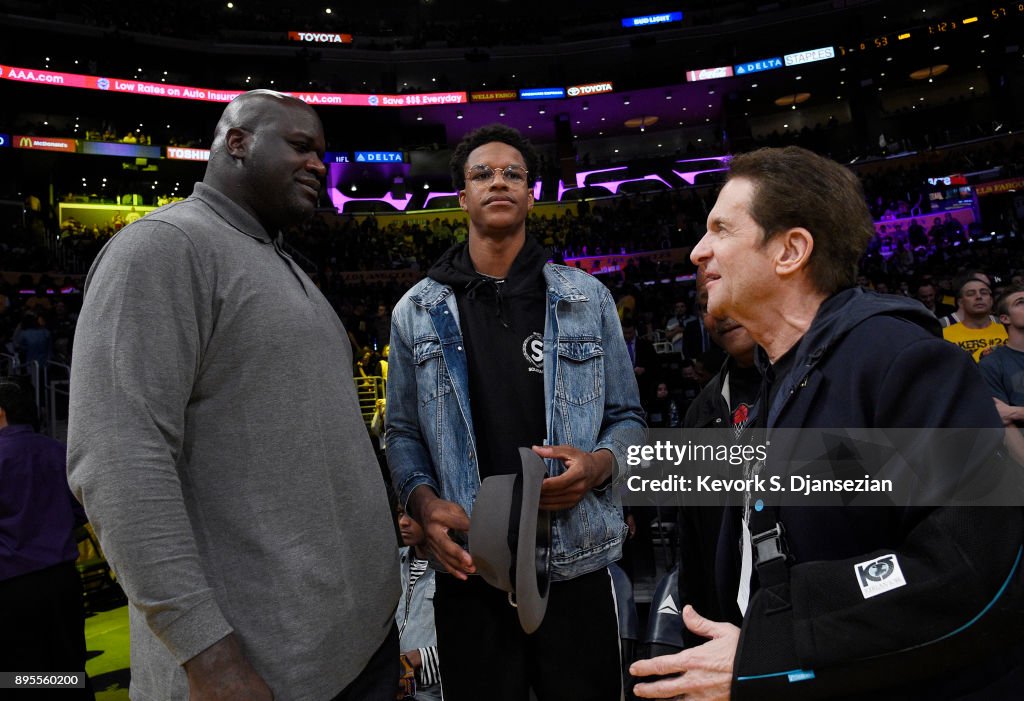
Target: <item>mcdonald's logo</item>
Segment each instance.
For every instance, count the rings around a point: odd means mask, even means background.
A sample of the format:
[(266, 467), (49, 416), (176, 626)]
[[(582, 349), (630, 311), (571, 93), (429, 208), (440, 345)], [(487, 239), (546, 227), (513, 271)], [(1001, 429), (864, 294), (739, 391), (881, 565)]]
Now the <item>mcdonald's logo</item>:
[(75, 139), (44, 137), (38, 137), (27, 135), (14, 135), (12, 145), (16, 148), (22, 149), (41, 150), (64, 152), (77, 152), (78, 143)]

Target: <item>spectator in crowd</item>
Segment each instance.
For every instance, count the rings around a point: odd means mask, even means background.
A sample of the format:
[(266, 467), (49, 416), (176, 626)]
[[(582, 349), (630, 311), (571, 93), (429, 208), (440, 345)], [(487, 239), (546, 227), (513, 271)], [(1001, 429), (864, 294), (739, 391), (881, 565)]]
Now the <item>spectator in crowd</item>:
[(435, 591), (435, 571), (428, 566), (428, 553), (422, 527), (406, 513), (400, 504), (396, 504), (399, 530), (403, 546), (399, 551), (402, 591), (396, 613), (403, 667), (412, 670), (414, 685), (406, 684), (404, 688), (410, 698), (420, 701), (442, 701), (434, 619), (433, 602)]
[(189, 197), (125, 227), (103, 250), (90, 271), (74, 345), (69, 422), (69, 477), (128, 596), (131, 620), (133, 697), (167, 699), (224, 699), (319, 698), (340, 701), (392, 701), (396, 693), (399, 654), (394, 612), (399, 593), (397, 556), (386, 492), (359, 408), (351, 375), (352, 360), (343, 325), (313, 282), (274, 242), (281, 229), (311, 217), (325, 176), (323, 128), (317, 115), (305, 102), (276, 92), (260, 90), (242, 94), (226, 107), (217, 126), (205, 177)]
[[(709, 641), (674, 655), (633, 663), (633, 675), (675, 675), (634, 687), (637, 697), (788, 698), (951, 696), (972, 692), (989, 699), (1018, 693), (1023, 635), (1019, 619), (991, 609), (1015, 610), (1004, 583), (1015, 574), (1024, 530), (1024, 510), (937, 506), (858, 509), (802, 506), (750, 489), (739, 508), (726, 510), (715, 571), (736, 574), (720, 587), (725, 597), (735, 594), (742, 620), (710, 621), (686, 605), (682, 620), (689, 630)], [(998, 429), (1000, 421), (970, 361), (937, 338), (938, 324), (918, 303), (854, 288), (856, 265), (873, 232), (858, 179), (840, 165), (797, 147), (757, 150), (732, 159), (729, 178), (708, 218), (708, 232), (690, 255), (706, 272), (709, 312), (740, 322), (759, 345), (757, 362), (765, 378), (758, 402), (759, 423), (773, 433), (766, 460), (750, 460), (744, 467), (745, 477), (784, 475), (814, 427), (949, 427)], [(910, 464), (909, 479), (963, 477), (985, 473), (998, 444), (998, 434), (979, 432), (978, 443), (967, 461), (936, 465), (929, 451), (903, 456)], [(872, 582), (898, 571), (902, 574), (883, 588), (872, 588)], [(776, 441), (786, 427), (805, 429), (790, 440)], [(858, 566), (873, 576), (858, 579)], [(964, 573), (952, 582), (950, 570)]]
[(696, 358), (707, 349), (704, 337), (704, 331), (698, 319), (689, 313), (686, 300), (679, 299), (675, 303), (672, 317), (668, 318), (665, 327), (665, 336), (673, 345), (673, 350), (687, 358)]
[(653, 399), (653, 391), (659, 378), (660, 363), (652, 342), (638, 335), (635, 322), (631, 318), (622, 321), (621, 332), (625, 342), (627, 352), (639, 390), (641, 401), (645, 405)]
[(377, 312), (372, 324), (375, 348), (382, 349), (390, 343), (391, 321), (391, 312), (389, 306), (384, 303), (379, 303), (377, 307)]
[[(3, 668), (18, 672), (81, 672), (85, 670), (86, 652), (82, 587), (75, 564), (78, 552), (74, 530), (85, 523), (86, 515), (67, 487), (64, 445), (32, 430), (37, 420), (36, 409), (28, 391), (14, 381), (0, 378), (0, 553), (0, 614), (6, 631), (0, 642), (0, 658)], [(61, 692), (66, 698), (93, 699), (90, 681), (85, 688)]]
[[(959, 288), (951, 292), (956, 306), (955, 310), (945, 316), (940, 317), (940, 323), (943, 328), (956, 324), (963, 320), (964, 315), (962, 299), (959, 295)], [(967, 272), (958, 279), (961, 283), (969, 279), (977, 279), (984, 283), (991, 292), (992, 286), (992, 281), (990, 276), (982, 271), (978, 270), (972, 270)], [(997, 321), (993, 317), (992, 321)]]
[(708, 311), (708, 296), (704, 268), (698, 271), (698, 302), (704, 325), (712, 341), (726, 352), (727, 358), (719, 370), (704, 387), (700, 394), (687, 411), (683, 427), (702, 428), (732, 426), (738, 434), (749, 424), (761, 382), (761, 376), (754, 362), (755, 343), (745, 328), (729, 317), (716, 317)]
[(1008, 445), (1016, 458), (1024, 464), (1024, 440), (1019, 429), (1024, 428), (1024, 284), (1017, 283), (1008, 287), (996, 302), (996, 312), (1007, 333), (1007, 343), (995, 347), (981, 358), (979, 366), (991, 392), (1000, 416), (1007, 428)]
[(29, 310), (38, 313), (47, 312), (52, 309), (52, 303), (47, 293), (47, 289), (46, 285), (39, 285), (34, 292), (25, 302), (25, 307)]
[(923, 282), (918, 286), (917, 293), (917, 298), (937, 319), (946, 316), (955, 312), (955, 310), (941, 302), (938, 295), (938, 289), (934, 283), (930, 282)]
[(682, 415), (678, 403), (670, 394), (668, 383), (664, 382), (659, 382), (656, 388), (655, 396), (648, 409), (647, 421), (650, 428), (677, 428), (681, 426)]
[(993, 300), (990, 286), (982, 280), (973, 277), (962, 279), (958, 285), (957, 300), (962, 320), (943, 328), (943, 337), (948, 341), (954, 343), (971, 355), (976, 363), (991, 347), (1006, 343), (1007, 333), (1003, 325), (995, 321), (991, 316)]
[(698, 360), (686, 358), (680, 364), (680, 379), (679, 395), (684, 415), (700, 393), (704, 385), (710, 378), (710, 373), (702, 372), (703, 367)]
[[(447, 572), (436, 575), (435, 617), (445, 701), (525, 700), (531, 687), (540, 701), (611, 701), (622, 697), (616, 609), (607, 565), (619, 558), (627, 529), (609, 481), (626, 465), (624, 447), (643, 441), (645, 425), (611, 293), (597, 280), (578, 269), (546, 263), (547, 254), (525, 230), (539, 158), (533, 147), (517, 130), (494, 124), (470, 133), (455, 149), (451, 162), (453, 182), (469, 220), (468, 243), (451, 247), (394, 308), (389, 376), (387, 455), (395, 486), (408, 512), (423, 526), (430, 550)], [(540, 508), (552, 512), (551, 580), (545, 617), (536, 632), (524, 634), (508, 595), (475, 576), (475, 563), (461, 544), (482, 477), (521, 472), (518, 447), (529, 446), (546, 462), (549, 476), (541, 487)]]
[[(704, 325), (713, 342), (726, 352), (726, 361), (690, 405), (683, 420), (684, 428), (729, 428), (732, 432), (730, 438), (739, 441), (747, 427), (752, 423), (762, 377), (755, 364), (755, 343), (746, 329), (729, 317), (717, 318), (707, 310), (708, 300), (705, 270), (701, 267), (697, 275), (698, 305)], [(683, 507), (680, 514), (680, 554), (679, 597), (680, 605), (688, 604), (712, 620), (740, 620), (730, 586), (717, 584), (720, 578), (714, 566), (723, 512), (721, 506), (708, 506)], [(696, 647), (704, 640), (684, 627), (683, 634), (687, 647)]]
[(51, 356), (52, 346), (52, 337), (50, 332), (46, 327), (45, 315), (28, 312), (23, 317), (21, 322), (13, 337), (13, 343), (24, 364), (37, 363), (41, 371), (45, 371)]

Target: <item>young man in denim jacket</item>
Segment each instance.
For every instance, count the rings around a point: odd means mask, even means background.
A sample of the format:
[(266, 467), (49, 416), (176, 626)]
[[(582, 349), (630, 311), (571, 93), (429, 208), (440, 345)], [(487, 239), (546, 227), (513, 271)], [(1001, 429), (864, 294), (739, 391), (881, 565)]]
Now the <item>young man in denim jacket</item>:
[[(546, 263), (546, 252), (526, 232), (526, 217), (533, 204), (532, 181), (539, 163), (534, 147), (513, 129), (496, 124), (470, 133), (456, 148), (452, 161), (453, 180), (470, 223), (468, 243), (455, 245), (397, 305), (393, 314), (388, 417), (388, 460), (401, 501), (424, 528), (431, 551), (447, 573), (436, 576), (435, 617), (445, 701), (494, 699), (525, 700), (532, 686), (540, 701), (620, 699), (621, 687), (617, 625), (607, 565), (620, 557), (626, 527), (609, 485), (624, 462), (627, 446), (644, 441), (645, 429), (636, 386), (611, 295), (599, 281), (579, 270)], [(518, 446), (531, 446), (549, 465), (541, 496), (541, 508), (553, 512), (551, 587), (545, 620), (535, 634), (522, 633), (509, 597), (477, 577), (471, 555), (454, 539), (465, 533), (481, 479), (519, 471)]]

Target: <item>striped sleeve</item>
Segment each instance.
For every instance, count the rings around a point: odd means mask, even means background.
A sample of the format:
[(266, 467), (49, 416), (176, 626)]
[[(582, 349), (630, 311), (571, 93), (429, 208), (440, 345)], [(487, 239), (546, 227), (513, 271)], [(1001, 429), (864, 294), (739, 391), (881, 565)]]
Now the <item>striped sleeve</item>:
[(421, 667), (417, 671), (418, 683), (423, 686), (430, 686), (440, 683), (440, 675), (438, 658), (436, 645), (418, 649), (422, 663)]

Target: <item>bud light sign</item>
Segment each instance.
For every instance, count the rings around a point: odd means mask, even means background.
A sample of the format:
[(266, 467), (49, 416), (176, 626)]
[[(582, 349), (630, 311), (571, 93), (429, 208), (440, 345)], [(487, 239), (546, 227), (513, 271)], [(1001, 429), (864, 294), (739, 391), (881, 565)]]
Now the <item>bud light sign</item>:
[(628, 18), (623, 18), (621, 21), (622, 27), (629, 28), (648, 26), (658, 24), (683, 21), (683, 13), (679, 11), (666, 13)]

